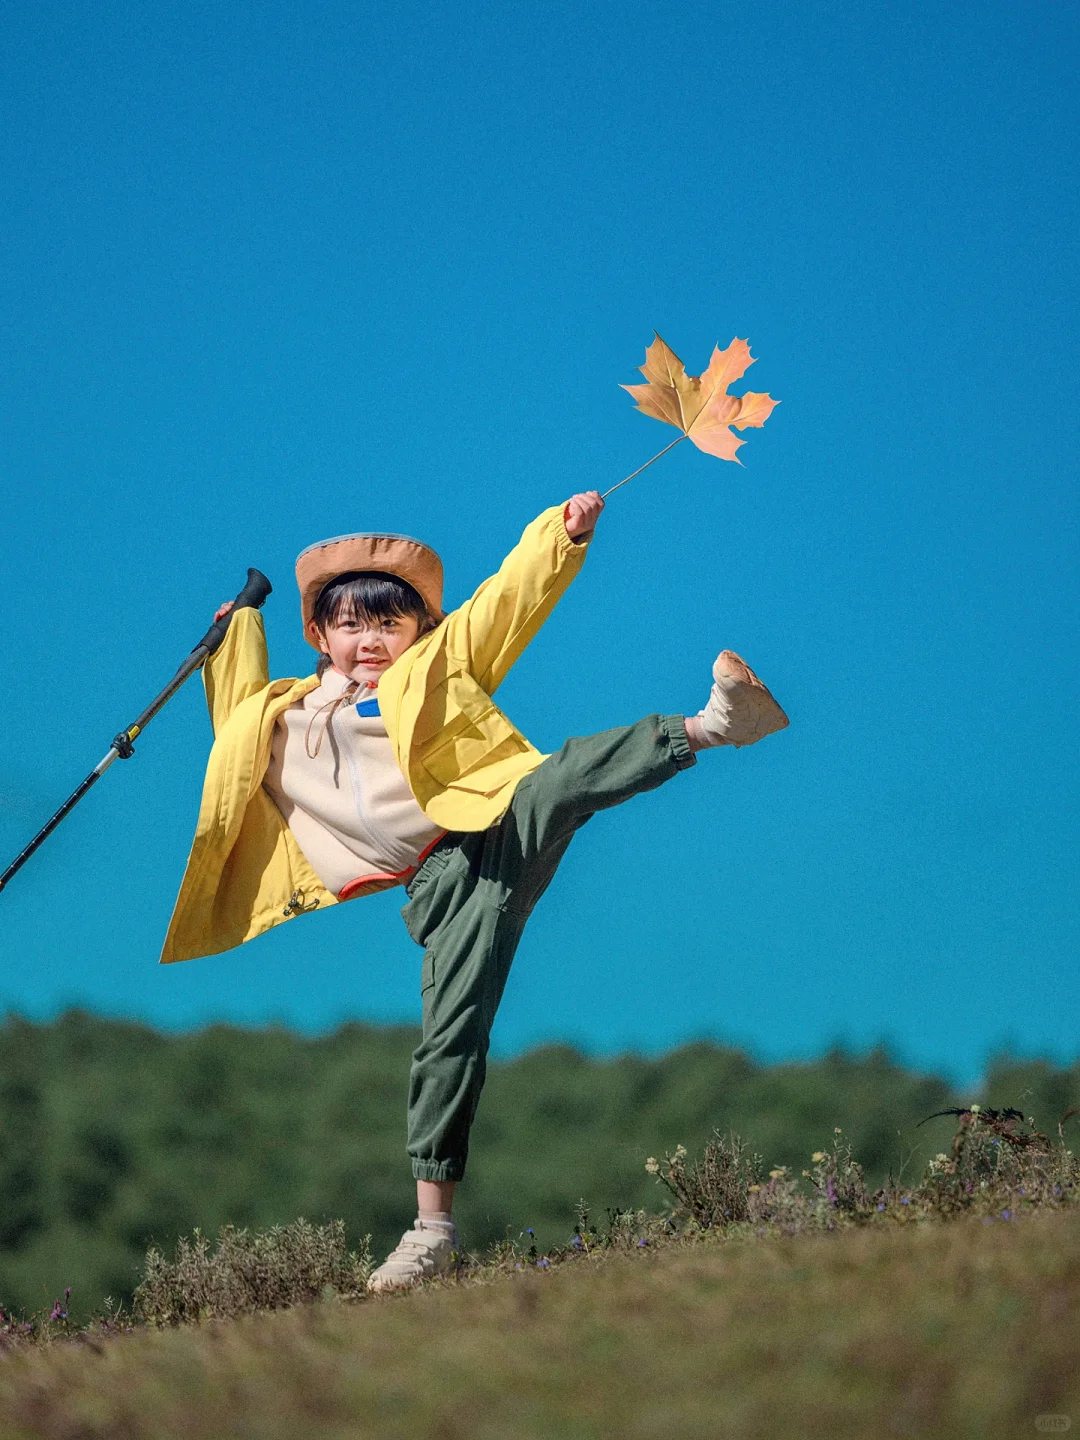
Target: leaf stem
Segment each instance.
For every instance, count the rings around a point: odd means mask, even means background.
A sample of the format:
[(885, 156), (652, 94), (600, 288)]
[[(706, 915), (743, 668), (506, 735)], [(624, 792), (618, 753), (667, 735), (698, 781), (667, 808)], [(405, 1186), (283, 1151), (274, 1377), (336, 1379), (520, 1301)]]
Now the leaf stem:
[(632, 473), (603, 493), (600, 499), (605, 499), (609, 495), (632, 479), (678, 444), (689, 436), (682, 434)]

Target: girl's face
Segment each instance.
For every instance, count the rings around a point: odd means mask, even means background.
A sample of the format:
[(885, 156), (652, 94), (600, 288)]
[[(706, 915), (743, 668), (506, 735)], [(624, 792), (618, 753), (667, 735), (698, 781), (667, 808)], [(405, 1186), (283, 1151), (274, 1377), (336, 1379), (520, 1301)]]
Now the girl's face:
[(386, 617), (379, 621), (356, 619), (330, 625), (323, 631), (309, 621), (309, 632), (322, 651), (329, 655), (335, 669), (349, 678), (376, 687), (382, 673), (417, 640), (420, 621), (414, 616)]

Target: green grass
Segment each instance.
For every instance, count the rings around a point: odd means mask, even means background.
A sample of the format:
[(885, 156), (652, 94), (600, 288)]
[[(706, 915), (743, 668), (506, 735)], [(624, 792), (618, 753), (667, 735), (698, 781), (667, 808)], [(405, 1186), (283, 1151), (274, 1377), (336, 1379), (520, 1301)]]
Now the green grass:
[(628, 1253), (601, 1252), (549, 1270), (528, 1269), (352, 1305), (335, 1300), (240, 1320), (146, 1332), (102, 1343), (58, 1344), (10, 1353), (0, 1366), (0, 1427), (4, 1436), (64, 1440), (256, 1437), (260, 1440), (369, 1436), (440, 1440), (559, 1440), (812, 1436), (828, 1440), (873, 1436), (986, 1437), (1034, 1435), (1037, 1416), (1065, 1414), (1080, 1425), (1080, 1212), (1072, 1208), (1007, 1222), (972, 1216), (946, 1223), (872, 1224), (816, 1234), (723, 1237), (714, 1233)]

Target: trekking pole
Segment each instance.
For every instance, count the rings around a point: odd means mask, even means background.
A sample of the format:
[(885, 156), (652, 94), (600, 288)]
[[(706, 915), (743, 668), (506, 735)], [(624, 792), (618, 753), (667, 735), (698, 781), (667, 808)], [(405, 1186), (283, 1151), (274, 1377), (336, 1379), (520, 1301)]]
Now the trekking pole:
[(261, 608), (272, 589), (269, 579), (255, 568), (249, 568), (247, 581), (234, 601), (232, 610), (214, 623), (180, 666), (173, 678), (133, 723), (117, 734), (105, 756), (0, 876), (0, 892), (116, 759), (129, 759), (134, 752), (134, 741), (151, 720), (184, 683), (222, 643), (233, 614), (243, 608)]

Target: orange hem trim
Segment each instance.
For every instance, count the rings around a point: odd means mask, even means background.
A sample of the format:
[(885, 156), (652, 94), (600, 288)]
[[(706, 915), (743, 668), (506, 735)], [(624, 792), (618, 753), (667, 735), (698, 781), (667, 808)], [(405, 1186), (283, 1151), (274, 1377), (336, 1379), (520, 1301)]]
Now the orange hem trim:
[(448, 832), (443, 831), (432, 840), (420, 854), (416, 863), (400, 872), (377, 872), (359, 877), (347, 883), (337, 894), (338, 901), (344, 901), (355, 897), (362, 888), (373, 883), (384, 882), (398, 883), (413, 875), (419, 868), (434, 848)]

